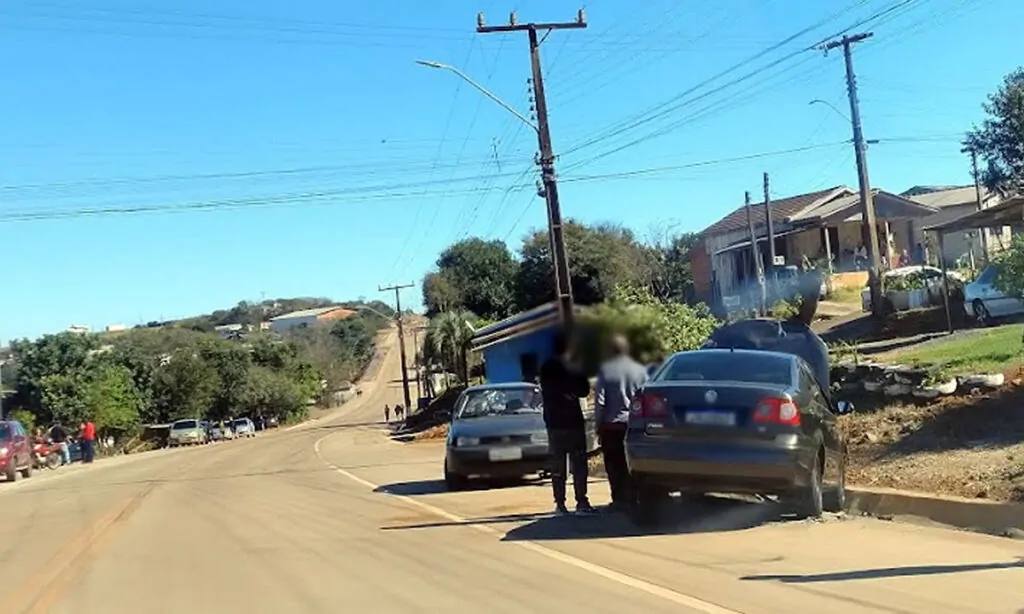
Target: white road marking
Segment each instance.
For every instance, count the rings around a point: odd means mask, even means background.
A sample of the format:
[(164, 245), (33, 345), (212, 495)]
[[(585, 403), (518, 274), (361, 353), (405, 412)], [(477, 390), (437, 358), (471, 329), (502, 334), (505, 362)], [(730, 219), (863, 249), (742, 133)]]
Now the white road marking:
[[(513, 541), (504, 543), (520, 547), (529, 551), (622, 585), (697, 611), (706, 614), (743, 614), (737, 611), (729, 609), (622, 573), (575, 557), (530, 541)], [(448, 511), (406, 495), (387, 493), (390, 497), (444, 519), (467, 527), (492, 537), (503, 538), (502, 533), (488, 526), (473, 523), (469, 520)], [(321, 443), (335, 434), (330, 434), (322, 437), (314, 443), (314, 452), (320, 460), (337, 473), (371, 490), (375, 490), (380, 487), (328, 461), (321, 453)]]

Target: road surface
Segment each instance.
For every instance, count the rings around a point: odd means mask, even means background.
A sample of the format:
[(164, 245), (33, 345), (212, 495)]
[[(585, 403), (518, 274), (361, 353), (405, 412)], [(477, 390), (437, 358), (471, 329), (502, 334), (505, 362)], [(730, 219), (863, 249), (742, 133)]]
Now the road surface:
[[(390, 351), (360, 399), (316, 422), (247, 440), (114, 459), (0, 486), (0, 570), (0, 613), (106, 614), (371, 612), (378, 613), (617, 613), (791, 614), (795, 612), (860, 613), (1014, 613), (1024, 608), (1024, 543), (1006, 539), (865, 519), (781, 523), (769, 520), (766, 507), (721, 500), (681, 515), (670, 532), (640, 536), (620, 517), (550, 518), (550, 494), (543, 483), (447, 494), (440, 485), (441, 449), (436, 444), (393, 444), (381, 434), (382, 405), (400, 400), (397, 351)], [(606, 501), (607, 490), (593, 483), (594, 503)]]

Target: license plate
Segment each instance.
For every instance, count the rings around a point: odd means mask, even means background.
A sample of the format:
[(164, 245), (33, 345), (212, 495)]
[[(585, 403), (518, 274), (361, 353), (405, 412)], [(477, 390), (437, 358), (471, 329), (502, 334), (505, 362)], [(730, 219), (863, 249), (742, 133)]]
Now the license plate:
[(513, 461), (520, 460), (522, 457), (522, 450), (518, 447), (502, 447), (498, 448), (491, 448), (489, 451), (489, 459), (494, 462)]
[(718, 426), (735, 426), (736, 422), (736, 417), (733, 412), (715, 411), (691, 411), (686, 413), (685, 418), (686, 423), (695, 425)]

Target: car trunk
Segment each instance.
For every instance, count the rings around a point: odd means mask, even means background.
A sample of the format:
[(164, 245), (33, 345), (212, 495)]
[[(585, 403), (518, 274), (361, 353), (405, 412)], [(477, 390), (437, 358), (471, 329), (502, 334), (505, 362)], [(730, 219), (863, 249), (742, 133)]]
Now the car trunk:
[[(787, 388), (783, 386), (737, 382), (660, 382), (649, 384), (644, 393), (657, 395), (665, 400), (668, 407), (667, 419), (648, 418), (646, 431), (651, 435), (661, 434), (678, 439), (693, 439), (704, 443), (733, 441), (743, 439), (768, 441), (774, 438), (781, 427), (753, 422), (752, 413), (759, 401), (768, 397), (778, 397), (785, 394)], [(709, 400), (708, 394), (713, 394), (713, 400)]]

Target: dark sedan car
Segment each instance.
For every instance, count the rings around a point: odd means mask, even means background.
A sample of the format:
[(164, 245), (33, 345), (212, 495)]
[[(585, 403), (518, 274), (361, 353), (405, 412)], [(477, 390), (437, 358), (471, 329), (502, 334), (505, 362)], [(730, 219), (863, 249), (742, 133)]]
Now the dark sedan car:
[(543, 419), (540, 387), (530, 383), (513, 383), (509, 384), (493, 384), (471, 387), (464, 391), (457, 400), (454, 407), (448, 436), (444, 470), (446, 484), (450, 490), (458, 490), (465, 487), (469, 478), (519, 477), (545, 472), (550, 464), (547, 435)]
[(643, 524), (656, 523), (660, 503), (669, 492), (776, 495), (796, 514), (803, 517), (820, 516), (823, 510), (841, 511), (845, 498), (845, 444), (837, 428), (836, 410), (806, 361), (795, 354), (760, 350), (705, 349), (678, 353), (667, 360), (633, 402), (626, 445), (629, 467), (637, 489), (635, 520)]

